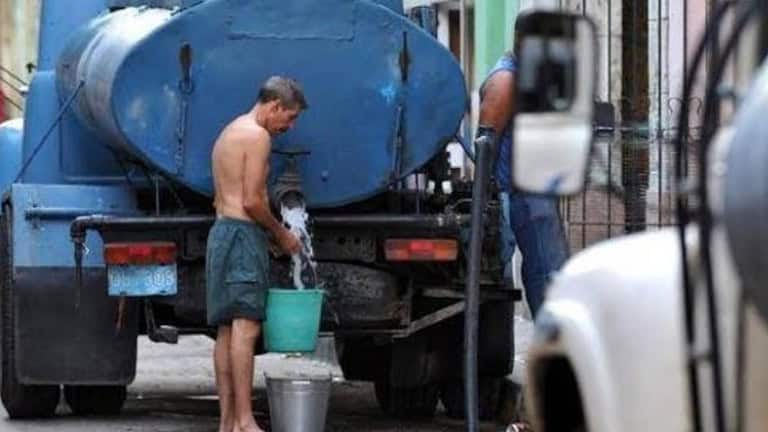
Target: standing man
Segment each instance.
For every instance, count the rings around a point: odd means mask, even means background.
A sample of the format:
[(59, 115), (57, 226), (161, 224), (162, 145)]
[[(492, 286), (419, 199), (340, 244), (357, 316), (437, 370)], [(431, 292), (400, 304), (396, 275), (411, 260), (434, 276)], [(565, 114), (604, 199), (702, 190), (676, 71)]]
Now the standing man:
[[(495, 177), (501, 193), (500, 200), (502, 208), (502, 253), (503, 265), (508, 266), (517, 242), (523, 255), (522, 273), (526, 296), (532, 314), (534, 318), (544, 300), (545, 290), (554, 272), (560, 268), (567, 258), (568, 250), (555, 199), (539, 196), (534, 196), (513, 191), (511, 183), (511, 153), (512, 141), (511, 124), (515, 110), (515, 75), (516, 67), (514, 53), (508, 52), (497, 62), (479, 91), (481, 100), (479, 118), (480, 125), (490, 128), (498, 140), (495, 171)], [(505, 271), (505, 277), (511, 277), (511, 271)]]
[(251, 404), (255, 342), (260, 335), (264, 313), (266, 292), (269, 286), (269, 233), (280, 249), (287, 254), (299, 253), (300, 245), (298, 239), (277, 221), (271, 212), (268, 200), (267, 183), (272, 137), (285, 132), (293, 126), (299, 115), (307, 106), (301, 87), (292, 79), (281, 77), (271, 77), (262, 85), (256, 105), (250, 111), (238, 117), (223, 129), (213, 148), (212, 161), (217, 219), (209, 234), (207, 246), (206, 270), (207, 284), (207, 317), (209, 325), (218, 326), (214, 357), (214, 362), (221, 415), (219, 432), (250, 432), (261, 431), (253, 416)]

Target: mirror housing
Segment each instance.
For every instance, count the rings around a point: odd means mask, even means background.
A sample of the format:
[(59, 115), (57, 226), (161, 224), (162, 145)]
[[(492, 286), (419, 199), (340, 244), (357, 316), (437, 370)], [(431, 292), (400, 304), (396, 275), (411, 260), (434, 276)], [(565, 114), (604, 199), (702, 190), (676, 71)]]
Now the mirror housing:
[(564, 196), (575, 194), (584, 189), (593, 139), (593, 129), (597, 55), (596, 29), (592, 21), (580, 15), (551, 12), (532, 12), (519, 16), (516, 26), (516, 48), (518, 59), (518, 69), (516, 77), (516, 97), (517, 111), (514, 121), (511, 169), (515, 188), (524, 192), (547, 195)]

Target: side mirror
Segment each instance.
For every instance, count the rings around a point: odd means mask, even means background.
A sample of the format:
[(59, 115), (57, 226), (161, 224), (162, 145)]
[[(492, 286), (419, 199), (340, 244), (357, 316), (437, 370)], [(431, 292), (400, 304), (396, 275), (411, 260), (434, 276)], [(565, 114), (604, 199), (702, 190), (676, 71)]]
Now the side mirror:
[(584, 16), (552, 12), (532, 12), (518, 18), (516, 30), (517, 34), (518, 68), (516, 78), (516, 93), (517, 113), (514, 120), (514, 137), (511, 163), (514, 187), (525, 192), (559, 196), (576, 194), (582, 190), (585, 182), (593, 136), (593, 126), (597, 56), (596, 32), (594, 24)]

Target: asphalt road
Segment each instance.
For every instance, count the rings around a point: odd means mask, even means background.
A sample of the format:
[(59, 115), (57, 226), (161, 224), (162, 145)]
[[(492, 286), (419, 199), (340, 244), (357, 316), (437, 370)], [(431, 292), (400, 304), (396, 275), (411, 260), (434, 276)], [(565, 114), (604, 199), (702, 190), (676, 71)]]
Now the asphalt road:
[[(4, 410), (0, 414), (0, 432), (110, 432), (200, 432), (217, 431), (217, 400), (212, 396), (215, 392), (211, 355), (213, 342), (205, 337), (182, 337), (177, 346), (154, 344), (143, 338), (139, 342), (139, 358), (136, 381), (129, 387), (129, 399), (122, 414), (112, 418), (81, 418), (72, 416), (64, 403), (60, 404), (57, 416), (53, 419), (29, 421), (9, 421)], [(357, 382), (336, 382), (333, 387), (326, 431), (429, 432), (463, 431), (463, 422), (448, 419), (441, 411), (434, 419), (415, 421), (403, 421), (390, 418), (382, 413), (377, 406), (372, 384)], [(288, 358), (272, 354), (256, 358), (256, 387), (254, 399), (257, 421), (268, 426), (268, 406), (265, 388), (264, 372), (275, 374), (298, 371), (309, 374), (335, 372), (316, 360)], [(523, 356), (530, 334), (530, 323), (519, 318), (517, 325), (517, 371), (521, 370)], [(483, 431), (504, 430), (501, 425), (483, 424)]]

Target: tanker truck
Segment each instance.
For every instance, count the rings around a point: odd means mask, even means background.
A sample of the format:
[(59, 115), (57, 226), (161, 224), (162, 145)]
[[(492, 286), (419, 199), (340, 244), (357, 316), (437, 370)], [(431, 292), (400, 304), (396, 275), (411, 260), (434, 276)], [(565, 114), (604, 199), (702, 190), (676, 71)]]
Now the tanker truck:
[[(23, 123), (0, 133), (2, 208), (0, 220), (0, 285), (2, 313), (2, 401), (11, 418), (52, 416), (62, 393), (75, 414), (119, 413), (136, 370), (137, 338), (141, 334), (156, 342), (173, 343), (186, 334), (214, 335), (206, 325), (204, 267), (207, 232), (213, 221), (210, 152), (217, 135), (230, 120), (253, 106), (260, 84), (272, 75), (290, 76), (302, 84), (310, 106), (292, 131), (275, 140), (270, 181), (273, 204), (299, 199), (308, 210), (320, 286), (328, 293), (321, 328), (334, 334), (346, 379), (374, 381), (379, 405), (394, 416), (432, 415), (440, 399), (450, 414), (463, 415), (462, 336), (472, 182), (457, 175), (448, 164), (445, 145), (454, 139), (467, 109), (464, 77), (452, 54), (405, 14), (400, 0), (79, 0), (75, 2), (42, 0), (38, 65), (27, 96)], [(509, 373), (512, 348), (512, 306), (520, 292), (503, 284), (498, 256), (498, 205), (490, 200), (479, 220), (486, 234), (477, 262), (479, 315), (478, 349), (479, 391), (486, 416), (493, 412), (502, 380)], [(289, 260), (273, 260), (275, 284), (288, 287)]]
[[(528, 359), (526, 396), (534, 429), (541, 432), (556, 431), (628, 432), (635, 431), (764, 431), (768, 422), (768, 362), (768, 268), (766, 264), (768, 131), (765, 120), (768, 107), (768, 8), (765, 1), (720, 2), (707, 21), (707, 28), (688, 67), (674, 143), (676, 158), (677, 226), (605, 241), (573, 256), (555, 278), (538, 317)], [(555, 172), (584, 177), (588, 163), (581, 147), (558, 148), (554, 143), (542, 143), (535, 148), (519, 140), (513, 158), (516, 185), (525, 190), (558, 195), (569, 191), (549, 189), (548, 181)], [(701, 138), (690, 149), (698, 169), (687, 171), (684, 156), (694, 93), (698, 86), (706, 89)], [(580, 73), (594, 74), (588, 62), (579, 70), (548, 69), (557, 80), (579, 82)], [(595, 59), (589, 47), (573, 46), (572, 55), (579, 59)], [(529, 34), (534, 40), (557, 41), (560, 36), (547, 31)], [(535, 154), (557, 150), (563, 157), (535, 160)], [(580, 113), (556, 109), (572, 121), (577, 121)], [(699, 75), (705, 64), (709, 65), (706, 82)], [(526, 62), (524, 50), (519, 61)]]

